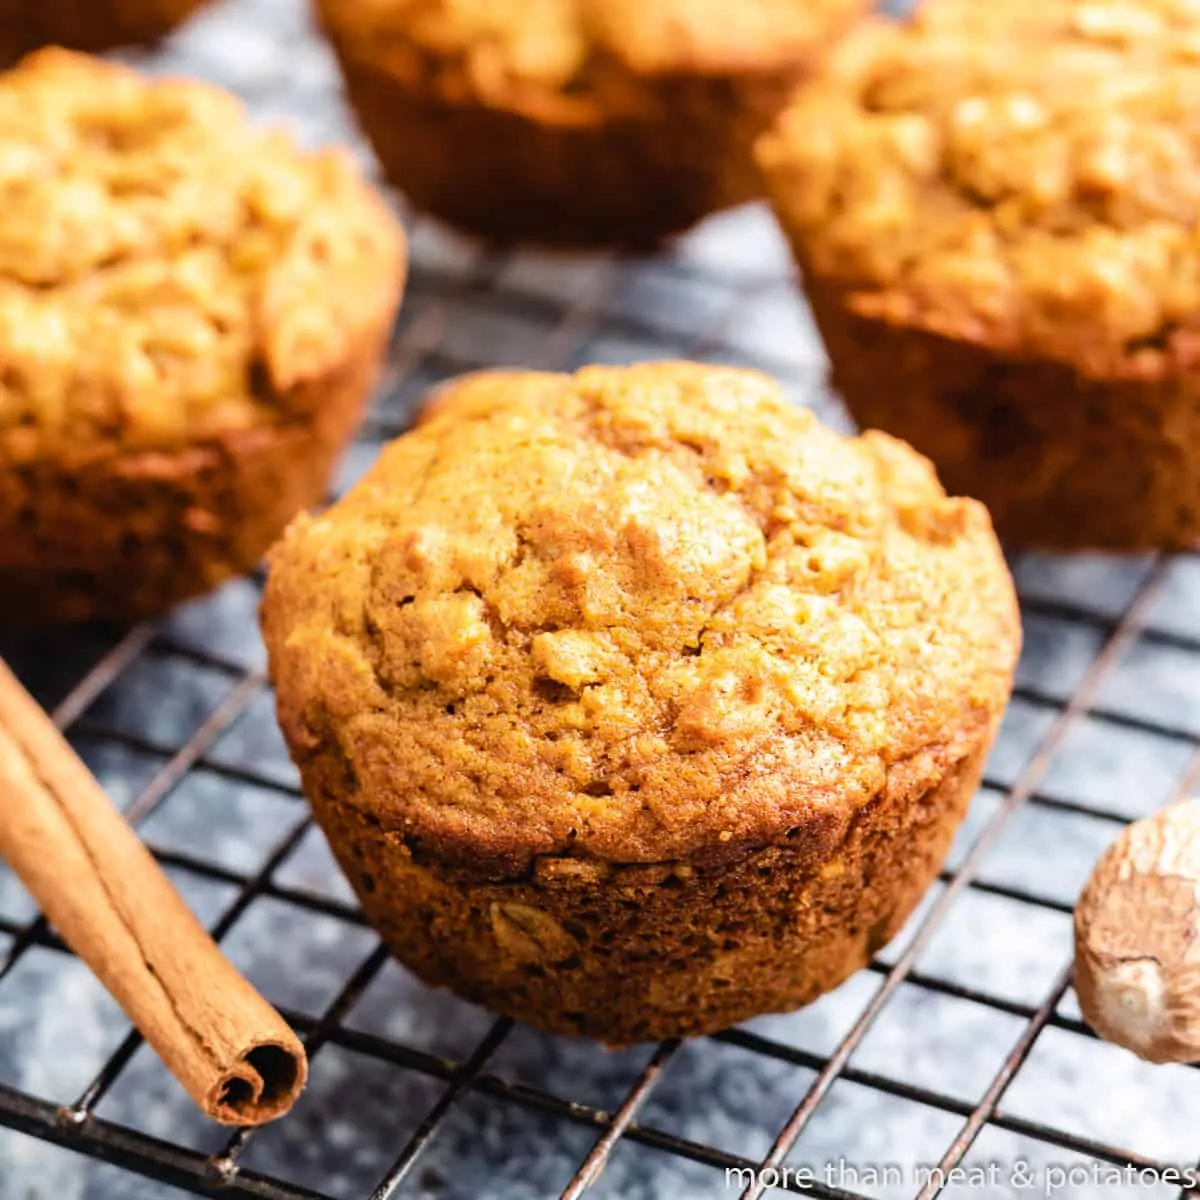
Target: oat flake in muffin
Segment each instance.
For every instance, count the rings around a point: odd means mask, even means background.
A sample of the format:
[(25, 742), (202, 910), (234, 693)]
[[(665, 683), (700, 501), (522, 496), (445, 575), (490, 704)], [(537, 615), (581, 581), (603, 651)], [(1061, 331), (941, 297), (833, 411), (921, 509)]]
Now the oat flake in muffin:
[(1025, 543), (1127, 547), (1183, 544), (1200, 537), (1200, 238), (1200, 6), (1191, 0), (928, 0), (915, 20), (899, 29), (881, 24), (849, 40), (823, 77), (803, 89), (759, 147), (770, 194), (797, 253), (840, 387), (858, 419), (904, 436), (934, 459), (948, 486), (983, 498), (1003, 535)]
[(972, 794), (1010, 689), (1019, 636), (1012, 585), (983, 507), (945, 495), (925, 460), (881, 433), (843, 439), (785, 402), (777, 383), (754, 372), (679, 363), (584, 370), (573, 376), (512, 372), (468, 379), (419, 429), (393, 443), (353, 491), (320, 517), (298, 519), (272, 552), (262, 615), (282, 726), (315, 812), (365, 909), (400, 959), (429, 981), (552, 1030), (584, 1033), (614, 1044), (707, 1031), (809, 1001), (859, 967), (898, 929), (934, 875)]
[(131, 71), (63, 51), (42, 51), (0, 78), (0, 609), (8, 621), (151, 613), (251, 566), (295, 511), (319, 500), (335, 458), (356, 423), (403, 285), (403, 238), (394, 220), (341, 154), (301, 155), (285, 136), (254, 130), (233, 97), (199, 82), (142, 79)]

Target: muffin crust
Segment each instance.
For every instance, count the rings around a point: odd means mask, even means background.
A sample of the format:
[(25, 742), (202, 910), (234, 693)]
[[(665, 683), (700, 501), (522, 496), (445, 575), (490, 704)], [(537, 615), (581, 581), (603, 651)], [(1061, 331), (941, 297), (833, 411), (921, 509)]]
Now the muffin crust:
[[(324, 515), (299, 518), (272, 552), (262, 615), (282, 726), (320, 821), (370, 915), (413, 969), (510, 1012), (619, 1043), (668, 1030), (691, 1032), (810, 998), (862, 963), (868, 942), (891, 934), (930, 878), (970, 796), (1008, 694), (1019, 637), (1012, 587), (982, 506), (946, 497), (925, 461), (883, 434), (845, 440), (785, 403), (775, 382), (751, 372), (678, 363), (553, 375), (514, 372), (472, 377), (419, 427), (389, 447), (359, 485)], [(726, 919), (734, 882), (760, 897), (743, 916), (747, 955), (761, 975), (709, 997), (714, 962), (687, 964), (686, 929)], [(651, 1000), (649, 947), (695, 975), (672, 1000)], [(541, 946), (571, 965), (534, 983), (520, 965), (522, 936)], [(789, 910), (808, 935), (785, 948), (776, 935)], [(609, 1009), (595, 1012), (597, 970), (617, 989)], [(582, 946), (608, 936), (609, 953), (581, 965)], [(769, 944), (791, 965), (766, 971)], [(827, 887), (843, 907), (815, 913)]]
[(986, 747), (974, 748), (932, 788), (890, 787), (846, 825), (827, 812), (816, 815), (786, 840), (708, 870), (683, 860), (620, 864), (574, 856), (542, 856), (527, 877), (465, 882), (460, 874), (430, 861), (394, 827), (381, 825), (357, 808), (333, 800), (343, 781), (313, 773), (308, 784), (316, 813), (369, 918), (401, 961), (428, 984), (450, 988), (467, 999), (558, 1034), (589, 1036), (611, 1046), (714, 1032), (766, 1012), (787, 1011), (811, 1002), (862, 967), (897, 934), (935, 876), (979, 783)]
[[(99, 547), (144, 527), (147, 546), (158, 538), (177, 539), (169, 553), (181, 586), (199, 586), (188, 570), (219, 575), (248, 567), (296, 509), (279, 510), (283, 499), (317, 501), (333, 457), (352, 430), (400, 294), (404, 241), (393, 219), (340, 155), (301, 156), (282, 135), (262, 133), (247, 125), (237, 100), (199, 82), (144, 80), (127, 70), (63, 51), (40, 51), (0, 80), (0, 359), (5, 367), (0, 382), (0, 523), (9, 530), (0, 554), (0, 573), (52, 583), (55, 572), (93, 574), (115, 565)], [(236, 561), (202, 565), (205, 535), (225, 541), (236, 516)], [(273, 482), (265, 529), (243, 453)], [(136, 571), (117, 584), (134, 592), (140, 583)]]
[(769, 71), (793, 63), (865, 11), (859, 0), (816, 0), (798, 5), (791, 0), (754, 0), (731, 7), (685, 0), (539, 0), (519, 5), (492, 4), (482, 0), (322, 0), (328, 19), (340, 38), (368, 52), (395, 54), (396, 65), (433, 70), (435, 87), (455, 96), (467, 92), (495, 106), (521, 108), (525, 102), (553, 104), (619, 85), (603, 71), (619, 67), (641, 76)]

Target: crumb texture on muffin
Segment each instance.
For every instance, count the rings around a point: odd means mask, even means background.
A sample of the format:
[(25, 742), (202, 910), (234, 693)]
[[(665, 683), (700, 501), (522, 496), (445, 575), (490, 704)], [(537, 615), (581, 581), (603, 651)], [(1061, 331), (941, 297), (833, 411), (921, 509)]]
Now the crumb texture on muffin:
[(11, 623), (147, 616), (252, 567), (296, 511), (321, 500), (335, 461), (362, 416), (403, 287), (406, 248), (400, 226), (347, 160), (337, 153), (303, 154), (283, 135), (254, 130), (234, 97), (200, 82), (142, 78), (130, 70), (61, 50), (43, 50), (0, 78), (0, 491), (0, 619)]
[(732, 6), (691, 0), (531, 0), (517, 5), (484, 0), (318, 0), (322, 15), (337, 37), (369, 57), (388, 59), (401, 69), (406, 63), (413, 72), (433, 70), (442, 89), (457, 98), (467, 95), (489, 103), (521, 105), (531, 90), (561, 92), (577, 100), (602, 83), (606, 66), (646, 75), (704, 72), (721, 73), (778, 69), (815, 49), (866, 9), (863, 0), (747, 0)]
[(263, 618), (282, 724), (299, 763), (337, 764), (338, 801), (404, 839), (414, 853), (494, 878), (527, 870), (538, 855), (565, 854), (619, 861), (730, 861), (788, 837), (838, 843), (861, 807), (882, 796), (925, 792), (989, 738), (1007, 698), (1019, 637), (1013, 590), (983, 507), (946, 496), (926, 461), (884, 434), (845, 439), (786, 403), (777, 384), (754, 372), (677, 363), (549, 375), (474, 376), (417, 430), (393, 443), (359, 485), (323, 516), (299, 518), (272, 552)]
[(1200, 295), (1200, 3), (1181, 0), (930, 0), (910, 23), (894, 27), (880, 23), (847, 40), (823, 76), (804, 88), (759, 146), (769, 190), (807, 268), (844, 291), (847, 304), (857, 313), (1010, 352), (1067, 361), (1085, 373), (1146, 375), (1195, 345), (1178, 331), (1195, 327)]
[(47, 49), (0, 78), (0, 397), (0, 453), (10, 465), (53, 459), (60, 466), (104, 456), (177, 447), (308, 414), (289, 410), (313, 399), (305, 386), (355, 353), (394, 308), (403, 276), (403, 240), (397, 223), (339, 153), (301, 154), (285, 136), (252, 128), (235, 98), (202, 82), (145, 79), (126, 69), (63, 51)]

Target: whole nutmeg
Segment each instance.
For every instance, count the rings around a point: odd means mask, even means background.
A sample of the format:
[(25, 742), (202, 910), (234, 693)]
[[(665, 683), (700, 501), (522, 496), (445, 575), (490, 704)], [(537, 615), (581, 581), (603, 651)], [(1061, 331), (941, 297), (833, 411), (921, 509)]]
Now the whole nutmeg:
[(1200, 798), (1177, 803), (1129, 826), (1099, 860), (1075, 908), (1075, 985), (1083, 1015), (1099, 1035), (1152, 1062), (1200, 1062)]

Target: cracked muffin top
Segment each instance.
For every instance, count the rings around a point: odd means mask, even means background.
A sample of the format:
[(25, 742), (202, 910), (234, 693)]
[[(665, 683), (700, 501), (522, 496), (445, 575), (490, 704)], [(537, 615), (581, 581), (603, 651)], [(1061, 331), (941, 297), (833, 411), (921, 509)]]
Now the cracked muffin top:
[(906, 26), (875, 25), (846, 41), (821, 77), (802, 89), (758, 148), (772, 198), (812, 275), (845, 291), (851, 307), (868, 315), (1023, 354), (1069, 361), (1087, 372), (1155, 372), (1169, 356), (1193, 353), (1200, 301), (1200, 1), (1178, 0), (929, 0)]
[(925, 459), (884, 434), (842, 437), (786, 403), (776, 382), (755, 372), (679, 363), (473, 377), (418, 429), (394, 442), (351, 493), (319, 517), (299, 517), (273, 550), (262, 616), (282, 724), (296, 758), (325, 771), (334, 800), (360, 808), (437, 861), (495, 875), (525, 871), (537, 856), (561, 854), (618, 862), (720, 862), (790, 837), (796, 846), (843, 836), (855, 810), (887, 789), (923, 792), (977, 745), (1006, 702), (1020, 636), (1012, 585), (984, 508), (972, 500), (947, 498)]
[(598, 83), (605, 62), (647, 76), (699, 73), (721, 75), (777, 70), (803, 60), (869, 8), (869, 0), (740, 0), (735, 5), (693, 0), (532, 0), (519, 4), (482, 0), (318, 0), (324, 22), (337, 38), (367, 59), (384, 63), (399, 73), (433, 82), (445, 93), (503, 107), (520, 107), (556, 93), (566, 103), (583, 103)]
[(305, 403), (302, 384), (336, 368), (351, 345), (391, 313), (403, 279), (403, 236), (392, 215), (339, 153), (303, 154), (281, 133), (260, 132), (248, 124), (238, 100), (216, 88), (192, 81), (143, 78), (126, 69), (58, 49), (33, 54), (0, 80), (0, 452), (10, 464), (49, 455), (69, 459), (149, 448), (173, 448), (192, 440), (286, 418), (290, 407)]

